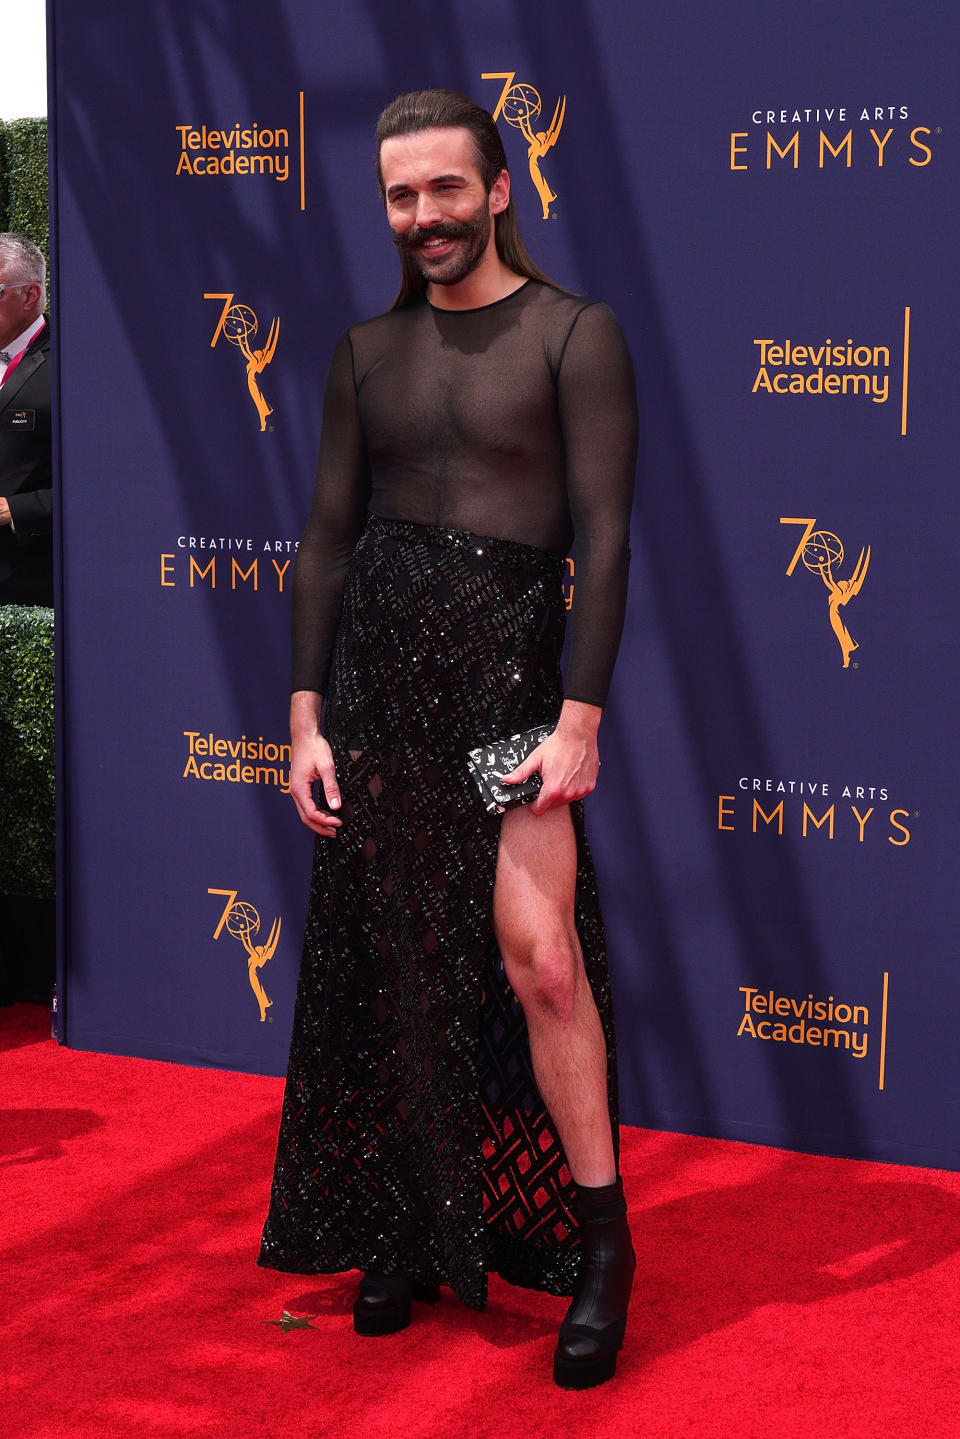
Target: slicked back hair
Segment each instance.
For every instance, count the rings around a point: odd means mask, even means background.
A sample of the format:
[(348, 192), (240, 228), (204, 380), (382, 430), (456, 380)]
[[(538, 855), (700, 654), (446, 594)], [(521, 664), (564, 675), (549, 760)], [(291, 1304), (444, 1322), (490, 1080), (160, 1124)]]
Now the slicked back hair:
[[(401, 94), (382, 111), (377, 124), (377, 174), (381, 195), (386, 199), (380, 160), (382, 143), (389, 138), (436, 129), (466, 129), (471, 137), (484, 190), (488, 194), (499, 175), (508, 168), (501, 137), (491, 114), (465, 95), (449, 89), (429, 89)], [(494, 235), (497, 252), (502, 262), (516, 273), (560, 288), (536, 266), (521, 239), (512, 193), (508, 206), (494, 217)], [(411, 256), (400, 251), (401, 283), (391, 309), (403, 307), (425, 291), (427, 282)]]

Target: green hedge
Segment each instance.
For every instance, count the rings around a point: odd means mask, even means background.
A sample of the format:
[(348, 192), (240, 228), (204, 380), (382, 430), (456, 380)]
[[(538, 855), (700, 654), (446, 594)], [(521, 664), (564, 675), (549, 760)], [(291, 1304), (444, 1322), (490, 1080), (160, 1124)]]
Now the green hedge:
[(49, 231), (47, 163), (47, 122), (44, 117), (0, 122), (0, 231), (12, 231), (26, 236), (40, 248), (49, 264)]
[(49, 608), (2, 605), (0, 609), (0, 892), (41, 897), (55, 893), (54, 664), (54, 612)]
[[(0, 893), (41, 897), (52, 895), (55, 887), (54, 738), (54, 664), (53, 611), (37, 607), (0, 606)], [(49, 241), (46, 118), (0, 122), (0, 230), (21, 233), (38, 245), (49, 263)]]
[(6, 122), (0, 121), (0, 231), (5, 231), (9, 228), (7, 222), (9, 210), (8, 155), (8, 139), (7, 134), (8, 126)]

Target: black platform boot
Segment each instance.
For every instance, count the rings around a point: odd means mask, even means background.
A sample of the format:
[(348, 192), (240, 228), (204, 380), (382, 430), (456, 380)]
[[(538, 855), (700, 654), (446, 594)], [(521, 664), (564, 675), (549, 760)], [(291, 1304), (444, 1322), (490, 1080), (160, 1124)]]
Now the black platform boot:
[(575, 1297), (561, 1326), (554, 1361), (554, 1379), (559, 1387), (580, 1390), (601, 1384), (613, 1376), (624, 1337), (628, 1307), (636, 1264), (621, 1179), (601, 1187), (578, 1187), (577, 1204), (583, 1260)]
[(361, 1278), (353, 1308), (354, 1327), (357, 1334), (368, 1336), (381, 1336), (401, 1331), (409, 1325), (411, 1320), (411, 1300), (433, 1304), (440, 1299), (439, 1287), (401, 1276), (385, 1276), (368, 1272)]

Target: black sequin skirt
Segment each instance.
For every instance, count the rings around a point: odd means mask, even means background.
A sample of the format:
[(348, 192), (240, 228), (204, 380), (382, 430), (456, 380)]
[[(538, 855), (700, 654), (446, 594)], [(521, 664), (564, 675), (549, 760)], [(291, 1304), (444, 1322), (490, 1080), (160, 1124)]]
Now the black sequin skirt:
[[(500, 820), (485, 810), (465, 762), (468, 750), (557, 718), (562, 701), (559, 661), (565, 621), (562, 554), (456, 530), (371, 518), (358, 544), (346, 583), (324, 721), (341, 788), (343, 827), (335, 839), (317, 839), (273, 1186), (259, 1264), (299, 1274), (359, 1270), (401, 1274), (448, 1285), (471, 1307), (484, 1306), (488, 1271), (517, 1284), (558, 1294), (572, 1293), (580, 1262), (572, 1183), (562, 1147), (533, 1079), (524, 1014), (507, 983), (491, 927)], [(572, 807), (578, 850), (576, 925), (607, 1042), (611, 1120), (617, 1137), (615, 1057), (611, 1007), (595, 878), (578, 803)]]

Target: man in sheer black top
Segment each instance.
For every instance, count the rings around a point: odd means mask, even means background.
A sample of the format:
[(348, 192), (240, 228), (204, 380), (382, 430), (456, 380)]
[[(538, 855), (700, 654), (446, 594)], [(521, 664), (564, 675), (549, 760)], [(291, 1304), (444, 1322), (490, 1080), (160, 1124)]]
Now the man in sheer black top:
[[(539, 771), (543, 784), (534, 802), (507, 810), (500, 823), (493, 892), (485, 900), (510, 987), (523, 1008), (536, 1086), (560, 1138), (576, 1191), (581, 1273), (555, 1354), (555, 1379), (564, 1387), (585, 1388), (611, 1378), (623, 1337), (634, 1263), (617, 1163), (608, 1087), (608, 1049), (574, 921), (578, 845), (570, 810), (596, 786), (599, 766), (597, 735), (620, 635), (625, 603), (637, 427), (633, 372), (620, 327), (606, 306), (568, 294), (539, 273), (519, 240), (501, 142), (489, 114), (452, 91), (428, 91), (400, 97), (380, 117), (379, 171), (387, 216), (401, 259), (404, 284), (392, 311), (348, 330), (336, 347), (328, 378), (314, 499), (295, 570), (291, 791), (302, 821), (328, 845), (340, 845), (348, 806), (333, 750), (321, 727), (347, 577), (367, 518), (485, 536), (562, 555), (575, 538), (577, 563), (570, 657), (555, 731), (508, 777), (514, 784)], [(362, 1279), (354, 1311), (358, 1333), (385, 1333), (409, 1323), (410, 1298), (428, 1297), (415, 1274), (395, 1274), (385, 1265)], [(318, 781), (326, 802), (313, 801)]]

